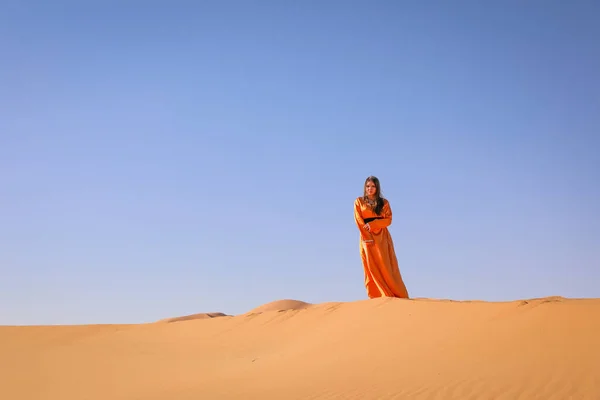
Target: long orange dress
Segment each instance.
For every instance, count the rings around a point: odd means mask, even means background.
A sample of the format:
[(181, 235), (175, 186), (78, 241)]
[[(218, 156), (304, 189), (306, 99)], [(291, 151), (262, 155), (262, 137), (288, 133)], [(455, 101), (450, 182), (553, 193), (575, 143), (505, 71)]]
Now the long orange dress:
[[(369, 298), (387, 297), (410, 298), (400, 273), (391, 235), (387, 227), (392, 224), (392, 212), (388, 199), (384, 200), (384, 206), (380, 215), (375, 214), (374, 210), (366, 203), (362, 197), (358, 197), (355, 201), (354, 217), (360, 233), (360, 253), (364, 270), (366, 291)], [(363, 228), (366, 220), (377, 218), (369, 222), (370, 231)]]

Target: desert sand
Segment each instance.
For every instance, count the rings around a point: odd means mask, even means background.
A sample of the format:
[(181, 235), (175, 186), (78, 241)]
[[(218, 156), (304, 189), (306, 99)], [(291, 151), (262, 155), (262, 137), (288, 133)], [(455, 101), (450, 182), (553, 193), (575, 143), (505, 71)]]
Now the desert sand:
[(463, 301), (383, 298), (342, 303), (311, 304), (294, 300), (281, 300), (251, 309), (245, 314), (232, 316), (221, 313), (205, 313), (165, 319), (145, 324), (66, 326), (0, 326), (0, 400), (91, 400), (146, 399), (150, 400), (275, 399), (462, 399), (600, 399), (600, 299), (572, 299), (551, 297), (505, 302)]

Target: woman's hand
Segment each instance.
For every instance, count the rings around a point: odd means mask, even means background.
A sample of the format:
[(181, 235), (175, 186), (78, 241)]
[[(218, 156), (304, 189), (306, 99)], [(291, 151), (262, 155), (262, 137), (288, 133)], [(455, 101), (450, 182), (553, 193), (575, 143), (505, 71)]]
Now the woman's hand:
[(368, 223), (364, 225), (363, 228), (364, 229), (370, 232), (370, 226)]

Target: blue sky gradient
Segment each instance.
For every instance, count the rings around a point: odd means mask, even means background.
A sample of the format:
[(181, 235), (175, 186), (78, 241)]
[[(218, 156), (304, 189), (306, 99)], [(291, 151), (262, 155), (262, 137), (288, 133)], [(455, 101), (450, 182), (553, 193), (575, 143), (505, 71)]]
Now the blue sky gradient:
[(391, 229), (403, 278), (411, 296), (496, 301), (545, 296), (600, 297), (600, 47), (599, 2), (589, 1), (460, 1), (280, 1), (168, 2), (114, 1), (0, 2), (0, 324), (58, 324), (143, 322), (199, 312), (243, 313), (266, 302), (286, 298), (317, 302), (366, 299), (352, 207), (367, 175), (378, 175), (395, 216)]

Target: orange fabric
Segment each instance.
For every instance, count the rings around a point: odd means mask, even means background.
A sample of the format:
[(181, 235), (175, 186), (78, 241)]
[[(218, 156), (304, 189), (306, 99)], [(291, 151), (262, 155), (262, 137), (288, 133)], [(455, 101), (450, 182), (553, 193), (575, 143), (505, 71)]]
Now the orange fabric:
[[(362, 197), (358, 197), (355, 201), (354, 217), (360, 233), (360, 253), (364, 270), (366, 291), (369, 298), (390, 297), (409, 298), (408, 293), (400, 273), (392, 239), (388, 227), (392, 222), (392, 211), (388, 200), (384, 201), (384, 206), (380, 215), (376, 215), (373, 209), (366, 203)], [(370, 231), (363, 228), (365, 218), (384, 217), (379, 219), (369, 222)]]

